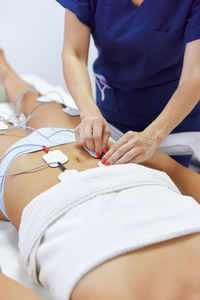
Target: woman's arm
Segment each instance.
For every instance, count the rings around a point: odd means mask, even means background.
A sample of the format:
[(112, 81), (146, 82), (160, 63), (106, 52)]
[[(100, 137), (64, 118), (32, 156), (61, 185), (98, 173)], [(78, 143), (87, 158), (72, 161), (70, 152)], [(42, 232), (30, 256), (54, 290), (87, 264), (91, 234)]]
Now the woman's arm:
[(30, 300), (45, 300), (25, 287), (13, 280), (4, 275), (0, 269), (0, 299), (5, 300), (14, 300), (12, 299), (21, 300), (25, 299)]
[(110, 164), (120, 164), (132, 162), (137, 163), (144, 161), (150, 157), (154, 153), (161, 142), (192, 110), (196, 105), (200, 98), (200, 39), (195, 41), (194, 41), (187, 44), (185, 52), (183, 68), (178, 88), (174, 93), (166, 106), (160, 114), (144, 131), (139, 133), (131, 131), (125, 134), (113, 147), (106, 155), (105, 158)]
[(67, 86), (78, 107), (81, 119), (81, 124), (76, 129), (76, 136), (78, 144), (101, 154), (104, 148), (106, 147), (108, 139), (110, 135), (110, 130), (107, 123), (101, 114), (93, 98), (91, 84), (87, 67), (90, 36), (90, 28), (79, 21), (75, 14), (68, 10), (66, 10), (64, 43), (63, 50), (63, 62), (64, 74)]
[(184, 195), (187, 195), (193, 197), (196, 201), (200, 203), (200, 174), (197, 173), (181, 165), (166, 154), (158, 152), (155, 152), (153, 156), (148, 160), (142, 163), (142, 165), (162, 171), (166, 172), (175, 184)]

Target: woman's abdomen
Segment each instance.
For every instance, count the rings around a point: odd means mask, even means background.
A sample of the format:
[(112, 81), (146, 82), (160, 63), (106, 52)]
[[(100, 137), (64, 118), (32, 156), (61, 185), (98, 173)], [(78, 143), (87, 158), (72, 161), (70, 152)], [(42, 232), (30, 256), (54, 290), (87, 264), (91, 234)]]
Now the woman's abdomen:
[[(45, 191), (53, 186), (59, 182), (58, 175), (62, 172), (60, 168), (52, 168), (47, 165), (34, 171), (26, 172), (22, 174), (13, 176), (7, 176), (4, 187), (4, 199), (7, 212), (9, 218), (16, 227), (19, 227), (21, 218), (22, 212), (26, 205), (34, 198), (41, 193)], [(91, 157), (88, 153), (74, 143), (62, 145), (55, 147), (53, 147), (52, 150), (60, 150), (67, 155), (69, 159), (65, 166), (68, 169), (75, 169), (79, 171), (82, 171), (86, 169), (97, 167), (99, 160)], [(39, 152), (25, 154), (20, 156), (14, 160), (9, 169), (7, 173), (15, 173), (20, 172), (24, 170), (31, 169), (41, 165), (45, 163), (42, 157), (45, 153), (44, 151), (37, 151)]]

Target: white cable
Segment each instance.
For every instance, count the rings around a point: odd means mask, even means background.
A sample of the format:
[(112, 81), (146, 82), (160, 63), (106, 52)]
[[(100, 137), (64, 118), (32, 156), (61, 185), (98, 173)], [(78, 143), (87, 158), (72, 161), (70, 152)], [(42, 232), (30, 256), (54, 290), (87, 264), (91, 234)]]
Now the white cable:
[(50, 163), (45, 163), (39, 166), (32, 168), (24, 170), (19, 172), (13, 173), (8, 173), (4, 175), (0, 175), (0, 179), (1, 178), (9, 176), (13, 176), (22, 174), (28, 172), (36, 170), (41, 168), (45, 166), (48, 166), (53, 163), (55, 164), (59, 162), (52, 162), (49, 164)]
[(3, 135), (10, 132), (20, 129), (20, 127), (18, 126), (13, 127), (9, 128), (2, 132), (0, 132), (0, 135)]
[[(19, 125), (8, 129), (2, 132), (0, 132), (0, 135), (4, 135), (5, 134), (19, 129), (25, 125), (26, 125), (28, 121), (30, 121), (31, 118), (36, 117), (37, 118), (49, 127), (54, 131), (55, 130), (55, 126), (53, 126), (41, 117), (35, 114), (30, 114), (35, 108), (42, 104), (46, 104), (44, 103), (38, 103), (30, 110), (29, 114), (26, 118), (26, 120)], [(14, 104), (16, 110), (19, 112), (20, 107), (20, 102), (23, 96), (31, 92), (36, 94), (37, 97), (38, 95), (38, 93), (36, 89), (34, 88), (28, 88), (17, 95), (16, 100)], [(73, 129), (61, 127), (61, 130), (58, 131), (47, 137), (38, 131), (36, 130), (39, 130), (28, 126), (26, 126), (25, 130), (29, 129), (30, 130), (35, 131), (43, 137), (49, 141), (49, 139), (58, 133), (65, 131), (72, 132), (73, 134), (75, 130)], [(30, 144), (23, 145), (25, 144), (21, 145), (20, 145), (11, 149), (0, 158), (0, 162), (3, 161), (10, 152), (13, 151), (18, 148), (25, 146), (37, 146), (41, 147), (44, 145)], [(47, 95), (54, 92), (58, 94), (65, 105), (64, 100), (64, 99), (61, 94), (57, 91), (49, 91), (49, 92), (44, 95)]]
[(34, 117), (37, 118), (42, 122), (49, 127), (53, 128), (51, 127), (54, 127), (48, 122), (38, 115), (34, 114), (33, 114), (29, 116), (28, 116), (26, 120), (26, 122), (25, 120), (22, 124), (22, 127), (24, 125)]
[(32, 114), (33, 110), (40, 106), (44, 104), (47, 104), (45, 103), (39, 103), (37, 104), (31, 108), (28, 114), (28, 116)]
[[(26, 94), (29, 93), (33, 93), (37, 96), (35, 97), (39, 97), (37, 90), (33, 87), (34, 88), (28, 88), (19, 93), (16, 97), (16, 99), (13, 105), (15, 113), (15, 114), (19, 115), (21, 101)], [(38, 117), (39, 119), (50, 127), (53, 128), (53, 126), (39, 116), (35, 114), (32, 114), (33, 110), (37, 108), (39, 106), (47, 103), (39, 103), (34, 106), (33, 106), (29, 112), (29, 113), (24, 122), (19, 123), (19, 126), (23, 128), (21, 129), (24, 129), (23, 126), (26, 126), (27, 122), (33, 117)], [(60, 92), (56, 91), (55, 89), (44, 94), (44, 97), (49, 95), (50, 94), (55, 93), (60, 96), (61, 103), (67, 107), (67, 106), (63, 97)], [(52, 100), (52, 102), (57, 102), (56, 100)], [(17, 121), (19, 121), (18, 119)]]
[(65, 131), (73, 133), (75, 132), (75, 129), (66, 128), (62, 127), (64, 128), (60, 127), (61, 128), (63, 128), (58, 131), (54, 133), (47, 137), (50, 138), (56, 134), (61, 132)]
[[(16, 146), (15, 147), (10, 149), (0, 158), (0, 162), (2, 162), (7, 156), (9, 154), (13, 151), (24, 146), (31, 147), (37, 146), (42, 148), (43, 146), (44, 145), (36, 144), (25, 144)], [(39, 148), (38, 152), (40, 150)]]
[[(22, 144), (24, 145), (19, 145), (15, 147), (10, 149), (0, 158), (0, 162), (2, 162), (7, 156), (9, 154), (16, 149), (26, 146), (28, 147), (37, 146), (42, 148), (44, 146), (40, 144)], [(58, 131), (48, 136), (46, 136), (37, 131), (37, 129), (34, 129), (30, 127), (31, 130), (35, 131), (43, 137), (49, 141), (50, 138), (58, 133), (65, 131), (70, 132), (72, 132), (73, 134), (74, 130), (73, 129), (63, 128), (62, 128)], [(14, 130), (16, 129), (14, 128), (9, 128)], [(50, 148), (54, 146), (49, 146), (49, 148)]]
[(19, 113), (21, 101), (26, 94), (29, 93), (34, 93), (38, 98), (38, 93), (36, 89), (33, 87), (29, 87), (31, 88), (28, 88), (22, 91), (17, 95), (15, 100), (13, 104), (13, 107), (16, 114), (18, 115)]

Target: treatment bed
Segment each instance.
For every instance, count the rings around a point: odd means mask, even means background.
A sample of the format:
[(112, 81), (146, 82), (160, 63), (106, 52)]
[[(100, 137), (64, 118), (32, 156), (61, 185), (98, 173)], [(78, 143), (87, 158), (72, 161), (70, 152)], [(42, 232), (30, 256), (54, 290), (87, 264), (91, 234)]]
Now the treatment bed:
[[(0, 221), (0, 265), (4, 273), (8, 276), (19, 282), (48, 300), (52, 299), (49, 294), (48, 291), (43, 288), (32, 283), (21, 267), (18, 260), (19, 256), (18, 247), (18, 237), (17, 230), (8, 222)], [(183, 133), (175, 134), (171, 135), (165, 139), (158, 149), (161, 151), (167, 153), (171, 155), (180, 155), (191, 154), (193, 158), (191, 167), (198, 171), (200, 164), (200, 133), (196, 132), (191, 132), (189, 133)], [(48, 97), (58, 100), (64, 99), (66, 105), (76, 110), (76, 105), (72, 99), (61, 87), (57, 87), (53, 86), (42, 79), (35, 76), (30, 75), (26, 75), (21, 77), (28, 82), (33, 85), (43, 94), (49, 93)], [(12, 110), (8, 103), (0, 103), (0, 114), (5, 116), (12, 115)], [(119, 139), (123, 134), (111, 126), (112, 136), (115, 140)]]

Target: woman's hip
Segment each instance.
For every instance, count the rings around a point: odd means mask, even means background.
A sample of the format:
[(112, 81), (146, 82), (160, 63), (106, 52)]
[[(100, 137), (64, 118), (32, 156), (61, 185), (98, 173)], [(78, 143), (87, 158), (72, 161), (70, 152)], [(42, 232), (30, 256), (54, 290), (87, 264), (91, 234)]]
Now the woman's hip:
[[(38, 247), (36, 253), (36, 263), (39, 273), (39, 281), (45, 286), (49, 287), (54, 299), (69, 299), (73, 290), (80, 280), (89, 272), (109, 261), (120, 256), (145, 247), (182, 236), (188, 235), (193, 233), (200, 232), (200, 213), (198, 204), (191, 198), (181, 196), (168, 188), (156, 185), (144, 185), (131, 189), (126, 189), (121, 192), (115, 192), (97, 196), (88, 201), (78, 205), (52, 222), (56, 210), (52, 211), (52, 216), (50, 216), (48, 207), (41, 213), (47, 214), (49, 221), (49, 225), (45, 223), (46, 229), (40, 237), (41, 242), (36, 241), (34, 244)], [(35, 219), (37, 208), (40, 210), (44, 209), (44, 196), (41, 201), (37, 200), (25, 209), (22, 219), (22, 225), (23, 229), (20, 234), (20, 244), (26, 247), (32, 243), (29, 240), (31, 234), (27, 227), (28, 223), (24, 222), (25, 218), (33, 230), (37, 230), (31, 223), (37, 224), (40, 228), (41, 216)], [(24, 254), (30, 263), (30, 257), (34, 258), (34, 251), (31, 250), (29, 255), (25, 250)], [(34, 272), (34, 266), (31, 266), (30, 272)], [(27, 236), (23, 235), (23, 230), (27, 231)], [(49, 199), (52, 198), (51, 191), (49, 191)]]

